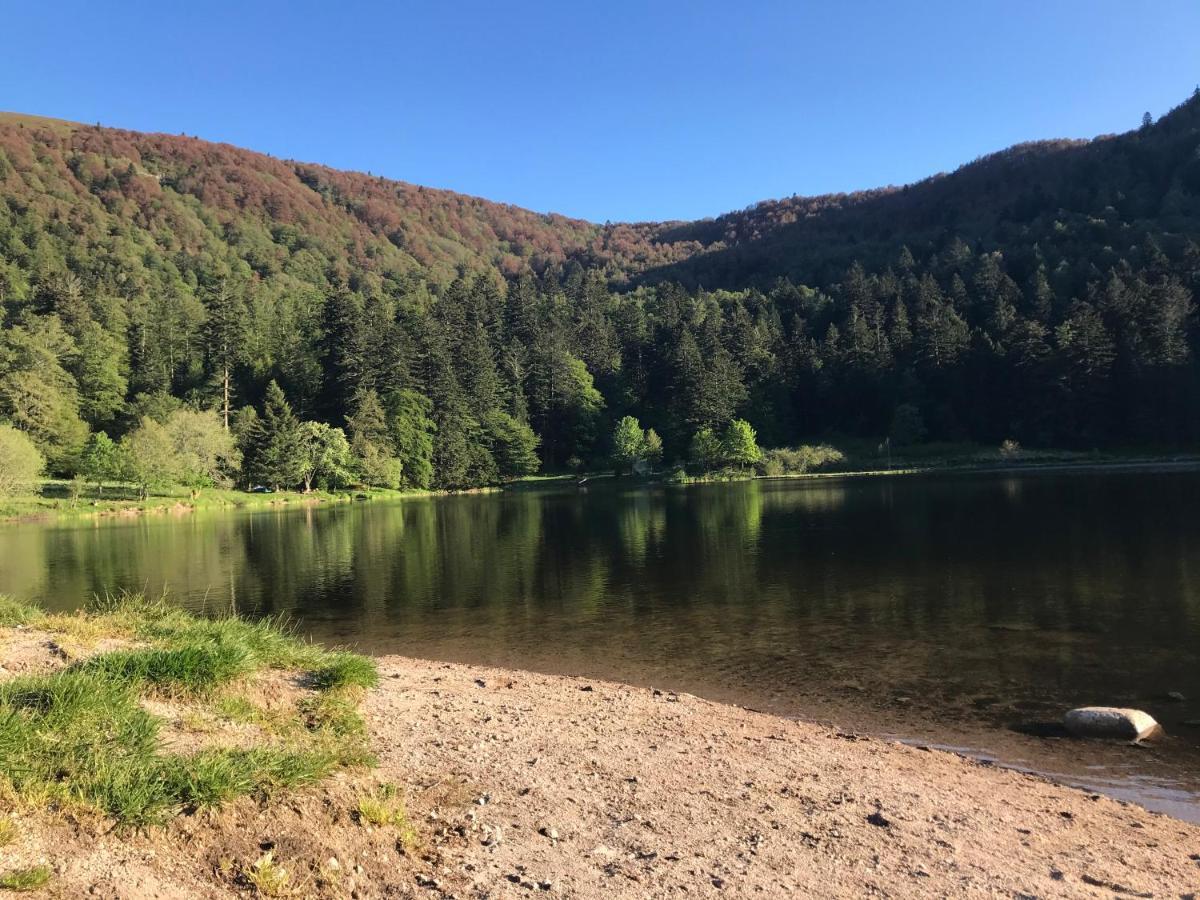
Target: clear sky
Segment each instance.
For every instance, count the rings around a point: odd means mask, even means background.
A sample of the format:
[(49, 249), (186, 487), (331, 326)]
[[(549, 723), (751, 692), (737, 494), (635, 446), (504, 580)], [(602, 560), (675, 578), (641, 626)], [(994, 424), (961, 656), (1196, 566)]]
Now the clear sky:
[(1056, 136), (1087, 137), (1136, 127), (1144, 110), (1157, 116), (1184, 99), (1200, 80), (1200, 3), (1195, 0), (882, 0), (878, 2), (713, 0), (500, 0), (217, 2), (24, 2), (3, 0), (0, 15), (5, 37), (0, 63), (0, 109), (225, 141), (286, 157), (360, 170), (597, 221), (690, 218), (719, 214), (769, 197), (819, 193), (909, 182), (1017, 142)]

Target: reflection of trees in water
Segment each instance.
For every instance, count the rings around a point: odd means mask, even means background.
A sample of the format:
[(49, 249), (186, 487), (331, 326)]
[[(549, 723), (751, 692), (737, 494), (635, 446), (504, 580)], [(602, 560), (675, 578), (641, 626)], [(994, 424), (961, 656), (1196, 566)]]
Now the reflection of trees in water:
[(968, 693), (1012, 678), (1022, 689), (1061, 696), (1092, 684), (1110, 693), (1158, 679), (1156, 690), (1200, 691), (1195, 670), (1200, 632), (1200, 528), (1188, 505), (1197, 479), (1005, 478), (796, 483), (767, 482), (637, 491), (610, 490), (470, 496), (59, 527), (26, 526), (0, 531), (0, 591), (71, 607), (109, 589), (169, 586), (195, 604), (224, 610), (234, 595), (242, 611), (297, 617), (318, 636), (431, 655), (615, 674), (642, 680), (637, 672), (686, 671), (728, 684), (759, 682), (785, 691), (849, 680), (884, 687), (914, 680)]

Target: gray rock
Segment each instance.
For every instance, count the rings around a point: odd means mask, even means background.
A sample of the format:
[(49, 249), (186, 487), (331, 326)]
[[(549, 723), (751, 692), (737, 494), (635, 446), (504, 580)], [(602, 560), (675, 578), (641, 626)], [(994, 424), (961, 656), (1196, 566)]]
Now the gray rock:
[(1141, 710), (1111, 707), (1083, 707), (1068, 711), (1063, 718), (1063, 725), (1072, 734), (1079, 737), (1117, 738), (1138, 742), (1163, 736), (1163, 729), (1150, 715)]

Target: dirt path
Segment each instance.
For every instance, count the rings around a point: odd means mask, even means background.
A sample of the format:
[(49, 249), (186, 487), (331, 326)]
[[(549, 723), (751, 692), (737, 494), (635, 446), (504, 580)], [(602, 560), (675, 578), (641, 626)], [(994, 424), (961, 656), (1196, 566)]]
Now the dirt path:
[(1111, 800), (943, 753), (848, 735), (680, 695), (599, 682), (388, 657), (380, 661), (385, 684), (368, 699), (367, 713), (386, 777), (405, 779), (412, 788), (413, 810), (427, 810), (449, 783), (476, 802), (464, 816), (451, 805), (433, 810), (440, 826), (430, 841), (442, 859), (433, 872), (442, 891), (460, 896), (516, 897), (544, 891), (577, 898), (687, 896), (739, 897), (836, 896), (1184, 897), (1200, 889), (1200, 828)]

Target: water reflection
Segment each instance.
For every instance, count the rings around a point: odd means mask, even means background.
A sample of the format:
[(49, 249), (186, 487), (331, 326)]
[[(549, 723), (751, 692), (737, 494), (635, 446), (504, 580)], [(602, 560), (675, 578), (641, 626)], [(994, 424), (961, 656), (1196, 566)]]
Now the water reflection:
[[(1191, 511), (1200, 475), (1145, 473), (808, 482), (782, 481), (641, 490), (534, 491), (373, 504), (0, 529), (0, 591), (66, 609), (108, 590), (166, 588), (191, 606), (296, 617), (312, 635), (378, 650), (667, 684), (786, 713), (839, 716), (871, 714), (892, 731), (992, 728), (1085, 702), (1137, 703), (1161, 717), (1178, 736), (1165, 751), (1140, 757), (1139, 767), (1200, 761), (1197, 732), (1173, 727), (1179, 720), (1200, 718), (1200, 522)], [(1166, 691), (1181, 691), (1190, 702), (1163, 701)]]

